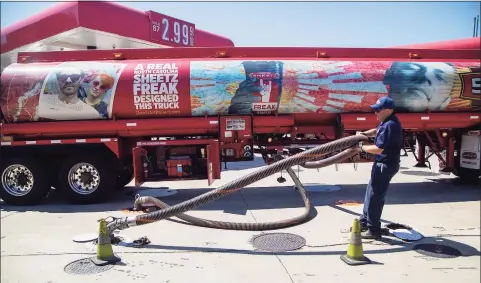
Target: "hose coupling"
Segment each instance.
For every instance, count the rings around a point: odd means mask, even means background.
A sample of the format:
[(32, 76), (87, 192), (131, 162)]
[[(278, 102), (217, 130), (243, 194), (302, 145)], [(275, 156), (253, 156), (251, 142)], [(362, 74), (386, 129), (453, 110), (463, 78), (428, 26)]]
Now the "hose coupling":
[(115, 230), (123, 230), (133, 226), (136, 226), (136, 222), (135, 217), (124, 217), (120, 218), (115, 218), (114, 220), (107, 224), (108, 231), (109, 235), (112, 235), (113, 234)]

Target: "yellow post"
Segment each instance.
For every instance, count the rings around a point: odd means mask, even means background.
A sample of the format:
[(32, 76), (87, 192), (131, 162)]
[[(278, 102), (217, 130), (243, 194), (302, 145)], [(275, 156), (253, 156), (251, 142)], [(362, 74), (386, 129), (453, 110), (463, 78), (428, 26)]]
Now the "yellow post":
[(110, 237), (108, 234), (107, 225), (105, 219), (99, 219), (99, 232), (97, 250), (97, 256), (90, 258), (95, 265), (100, 266), (111, 264), (114, 264), (121, 261), (121, 259), (113, 254), (113, 249), (111, 244)]
[(359, 220), (355, 218), (351, 231), (351, 236), (346, 254), (341, 255), (341, 259), (348, 265), (360, 265), (367, 264), (371, 263), (370, 259), (364, 256), (363, 251), (361, 235), (361, 228)]

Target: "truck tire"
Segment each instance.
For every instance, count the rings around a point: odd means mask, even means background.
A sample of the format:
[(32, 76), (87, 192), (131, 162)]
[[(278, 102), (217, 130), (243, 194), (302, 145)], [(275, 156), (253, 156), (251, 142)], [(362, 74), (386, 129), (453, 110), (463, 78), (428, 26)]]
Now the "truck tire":
[(115, 167), (110, 165), (114, 162), (109, 162), (110, 159), (101, 155), (76, 155), (67, 159), (60, 167), (58, 177), (58, 182), (59, 190), (71, 204), (87, 204), (100, 203), (105, 201), (113, 195), (117, 177)]
[(0, 165), (0, 181), (1, 183), (0, 198), (8, 204), (19, 206), (28, 205), (35, 205), (42, 201), (47, 195), (51, 188), (46, 170), (44, 165), (29, 159), (23, 158), (5, 158)]

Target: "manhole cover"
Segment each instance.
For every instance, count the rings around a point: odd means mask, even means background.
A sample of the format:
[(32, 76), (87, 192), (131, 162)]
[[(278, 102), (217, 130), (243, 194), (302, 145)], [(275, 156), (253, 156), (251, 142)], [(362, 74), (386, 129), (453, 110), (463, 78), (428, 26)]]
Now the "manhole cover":
[(458, 257), (462, 255), (460, 251), (454, 248), (448, 246), (436, 244), (420, 244), (413, 247), (413, 250), (420, 254), (427, 256), (438, 258), (453, 258)]
[(264, 234), (256, 236), (252, 239), (253, 246), (260, 250), (266, 251), (279, 252), (296, 250), (302, 247), (306, 244), (306, 240), (302, 237), (294, 234), (284, 233), (271, 233), (269, 234)]
[(90, 258), (85, 258), (83, 259), (77, 260), (70, 263), (65, 266), (64, 271), (69, 274), (83, 275), (94, 274), (104, 272), (111, 269), (115, 265), (112, 265), (98, 266), (93, 263)]
[(98, 235), (94, 233), (90, 233), (92, 234), (84, 234), (75, 236), (73, 239), (74, 242), (81, 243), (95, 241), (98, 237)]
[(390, 223), (384, 226), (387, 228), (393, 230), (407, 229), (408, 230), (412, 229), (412, 227), (410, 227), (410, 226), (398, 223)]

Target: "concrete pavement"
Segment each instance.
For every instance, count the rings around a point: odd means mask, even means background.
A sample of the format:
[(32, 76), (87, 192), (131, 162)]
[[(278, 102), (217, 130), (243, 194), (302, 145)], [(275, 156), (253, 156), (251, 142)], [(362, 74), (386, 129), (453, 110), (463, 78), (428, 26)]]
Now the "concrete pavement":
[[(356, 172), (351, 165), (339, 165), (339, 171), (333, 166), (319, 170), (302, 168), (299, 173), (301, 181), (308, 184), (324, 183), (341, 186), (339, 191), (308, 193), (316, 211), (316, 218), (304, 224), (280, 230), (259, 232), (218, 230), (185, 225), (166, 220), (124, 230), (120, 233), (133, 240), (146, 235), (152, 243), (142, 248), (114, 246), (114, 252), (122, 258), (122, 263), (105, 272), (92, 275), (72, 275), (64, 272), (65, 265), (75, 260), (92, 256), (92, 245), (72, 242), (75, 235), (98, 232), (98, 218), (131, 214), (120, 210), (133, 205), (133, 197), (123, 194), (108, 204), (80, 206), (65, 205), (53, 195), (42, 205), (31, 207), (14, 207), (1, 203), (1, 283), (65, 283), (84, 283), (111, 280), (118, 282), (164, 282), (175, 283), (194, 282), (223, 283), (227, 282), (258, 283), (263, 282), (290, 283), (348, 282), (355, 279), (361, 282), (387, 280), (391, 283), (400, 282), (423, 283), (427, 281), (475, 283), (480, 282), (480, 209), (481, 191), (479, 187), (459, 184), (452, 176), (439, 175), (427, 168), (411, 168), (415, 160), (411, 156), (403, 158), (401, 171), (394, 178), (383, 214), (383, 220), (407, 224), (426, 236), (419, 242), (407, 243), (391, 237), (381, 241), (363, 241), (364, 253), (375, 263), (362, 266), (348, 266), (338, 257), (346, 252), (349, 235), (346, 231), (362, 210), (362, 205), (335, 205), (340, 200), (362, 202), (366, 183), (369, 177), (370, 164), (360, 164)], [(255, 222), (271, 221), (290, 218), (302, 213), (303, 205), (299, 193), (292, 189), (288, 174), (284, 173), (287, 182), (280, 184), (276, 182), (277, 174), (230, 195), (187, 213), (195, 216), (224, 221)], [(178, 190), (178, 194), (162, 199), (171, 205), (191, 198), (254, 170), (263, 165), (259, 162), (228, 164), (228, 169), (222, 173), (222, 180), (218, 180), (210, 187), (203, 181), (148, 183), (146, 187), (166, 186)], [(273, 254), (256, 250), (250, 241), (255, 234), (286, 232), (303, 236), (307, 243), (301, 250)], [(442, 259), (422, 255), (412, 250), (413, 246), (420, 243), (437, 243), (457, 248), (463, 255), (458, 257)]]

